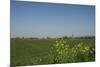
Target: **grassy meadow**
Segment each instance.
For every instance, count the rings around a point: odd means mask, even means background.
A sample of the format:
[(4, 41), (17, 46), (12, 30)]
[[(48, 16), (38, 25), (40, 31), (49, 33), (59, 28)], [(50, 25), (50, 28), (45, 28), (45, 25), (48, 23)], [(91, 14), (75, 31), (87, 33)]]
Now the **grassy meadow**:
[[(81, 62), (95, 61), (95, 39), (92, 38), (92, 39), (87, 38), (83, 39), (85, 38), (80, 39), (82, 38), (78, 39), (74, 38), (75, 39), (63, 39), (66, 43), (64, 44), (63, 42), (62, 46), (59, 44), (55, 43), (57, 42), (57, 39), (54, 38), (50, 39), (52, 38), (48, 39), (50, 38), (46, 39), (42, 39), (26, 38), (11, 38), (11, 66), (17, 66), (32, 65), (48, 64), (62, 63), (66, 63)], [(60, 51), (64, 51), (60, 54), (58, 52), (62, 52)], [(54, 47), (53, 46), (57, 45), (56, 46), (58, 47)], [(69, 47), (65, 47), (63, 45), (67, 46)], [(54, 48), (51, 50), (52, 47)], [(58, 50), (58, 51), (57, 53), (56, 50)], [(61, 49), (59, 49), (59, 47), (61, 48)], [(62, 48), (61, 47), (63, 46), (63, 48)], [(60, 42), (59, 40), (58, 42)], [(83, 53), (82, 51), (83, 49)], [(64, 52), (66, 53), (63, 53)]]

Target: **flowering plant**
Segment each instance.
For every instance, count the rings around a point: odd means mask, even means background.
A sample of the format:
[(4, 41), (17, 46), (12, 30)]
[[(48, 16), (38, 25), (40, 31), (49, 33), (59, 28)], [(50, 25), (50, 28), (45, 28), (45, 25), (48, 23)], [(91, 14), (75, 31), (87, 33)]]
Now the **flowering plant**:
[(94, 50), (92, 47), (93, 50), (92, 51), (90, 45), (88, 45), (82, 42), (78, 43), (73, 45), (73, 47), (71, 47), (71, 44), (67, 43), (68, 41), (63, 39), (62, 37), (61, 39), (57, 39), (54, 44), (53, 44), (51, 49), (50, 52), (49, 56), (51, 57), (52, 61), (52, 63), (60, 63), (69, 62), (67, 63), (74, 62), (83, 62), (81, 61), (85, 62), (83, 61), (88, 61), (93, 59), (94, 60), (91, 56), (92, 55), (96, 55), (92, 53), (94, 53), (93, 49)]

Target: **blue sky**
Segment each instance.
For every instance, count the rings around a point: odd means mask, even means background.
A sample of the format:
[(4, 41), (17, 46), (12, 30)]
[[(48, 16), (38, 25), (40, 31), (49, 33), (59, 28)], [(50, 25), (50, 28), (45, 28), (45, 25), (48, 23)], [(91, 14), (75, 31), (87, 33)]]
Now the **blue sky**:
[(45, 3), (33, 2), (13, 1), (11, 4), (11, 37), (48, 37), (46, 36), (52, 37), (67, 36), (71, 36), (72, 34), (72, 33), (76, 36), (84, 36), (91, 35), (89, 36), (95, 35), (95, 8), (94, 6), (84, 5), (79, 5), (63, 4), (55, 4)]

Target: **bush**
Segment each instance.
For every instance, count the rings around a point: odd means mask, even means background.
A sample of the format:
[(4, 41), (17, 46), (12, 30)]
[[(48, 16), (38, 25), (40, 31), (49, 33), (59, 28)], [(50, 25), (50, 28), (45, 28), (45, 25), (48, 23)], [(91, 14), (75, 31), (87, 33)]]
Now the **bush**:
[(55, 43), (56, 44), (53, 44), (51, 49), (50, 52), (50, 56), (52, 60), (52, 63), (62, 63), (64, 61), (65, 55), (63, 54), (65, 54), (67, 50), (69, 45), (66, 45), (66, 41), (63, 39), (57, 39)]
[(83, 43), (84, 42), (81, 42), (77, 44), (76, 43), (73, 47), (69, 47), (72, 45), (70, 44), (68, 44), (67, 41), (65, 41), (62, 37), (61, 39), (57, 39), (55, 43), (54, 45), (53, 43), (51, 50), (50, 49), (50, 54), (49, 55), (51, 59), (53, 64), (57, 63), (61, 63), (68, 62), (66, 63), (77, 62), (82, 62), (95, 60), (94, 59), (95, 54), (94, 53), (95, 49), (92, 47), (91, 49), (91, 46)]

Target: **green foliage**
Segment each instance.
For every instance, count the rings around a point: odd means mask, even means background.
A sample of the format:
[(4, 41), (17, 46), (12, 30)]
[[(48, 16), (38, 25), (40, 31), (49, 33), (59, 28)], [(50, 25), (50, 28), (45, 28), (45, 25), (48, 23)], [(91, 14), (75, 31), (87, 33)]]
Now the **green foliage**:
[(65, 57), (65, 55), (64, 55), (67, 49), (68, 45), (66, 45), (66, 41), (62, 39), (58, 39), (58, 41), (57, 39), (55, 45), (54, 43), (51, 49), (49, 57), (50, 56), (52, 57), (50, 58), (54, 61), (51, 63), (62, 63)]
[(28, 65), (32, 65), (47, 64), (63, 63), (81, 62), (90, 61), (95, 61), (95, 40), (93, 39), (64, 39), (60, 38), (56, 39), (41, 39), (25, 38), (16, 38), (14, 39), (15, 38), (11, 39), (11, 65), (15, 66)]
[[(82, 62), (91, 61), (95, 60), (94, 55), (95, 57), (95, 53), (94, 49), (95, 51), (94, 47), (89, 46), (91, 45), (84, 44), (83, 42), (77, 43), (79, 44), (74, 44), (74, 46), (73, 47), (69, 46), (72, 44), (68, 44), (67, 41), (64, 40), (64, 39), (61, 39), (57, 40), (55, 44), (54, 43), (51, 49), (49, 57), (50, 56), (51, 56), (52, 62), (52, 63), (56, 64), (54, 63), (61, 63), (68, 62), (66, 63), (77, 62)], [(92, 47), (92, 51), (91, 49)]]
[[(53, 40), (43, 39), (30, 39), (26, 38), (22, 39), (21, 38), (17, 39), (11, 39), (11, 65), (15, 65), (13, 66), (18, 65), (18, 66), (21, 65), (27, 65), (31, 64), (29, 65), (36, 64), (47, 64), (48, 62), (48, 56), (47, 58), (48, 54), (49, 50), (50, 50), (51, 44), (53, 44), (55, 40), (51, 39)], [(39, 63), (39, 59), (44, 59), (40, 62)]]

